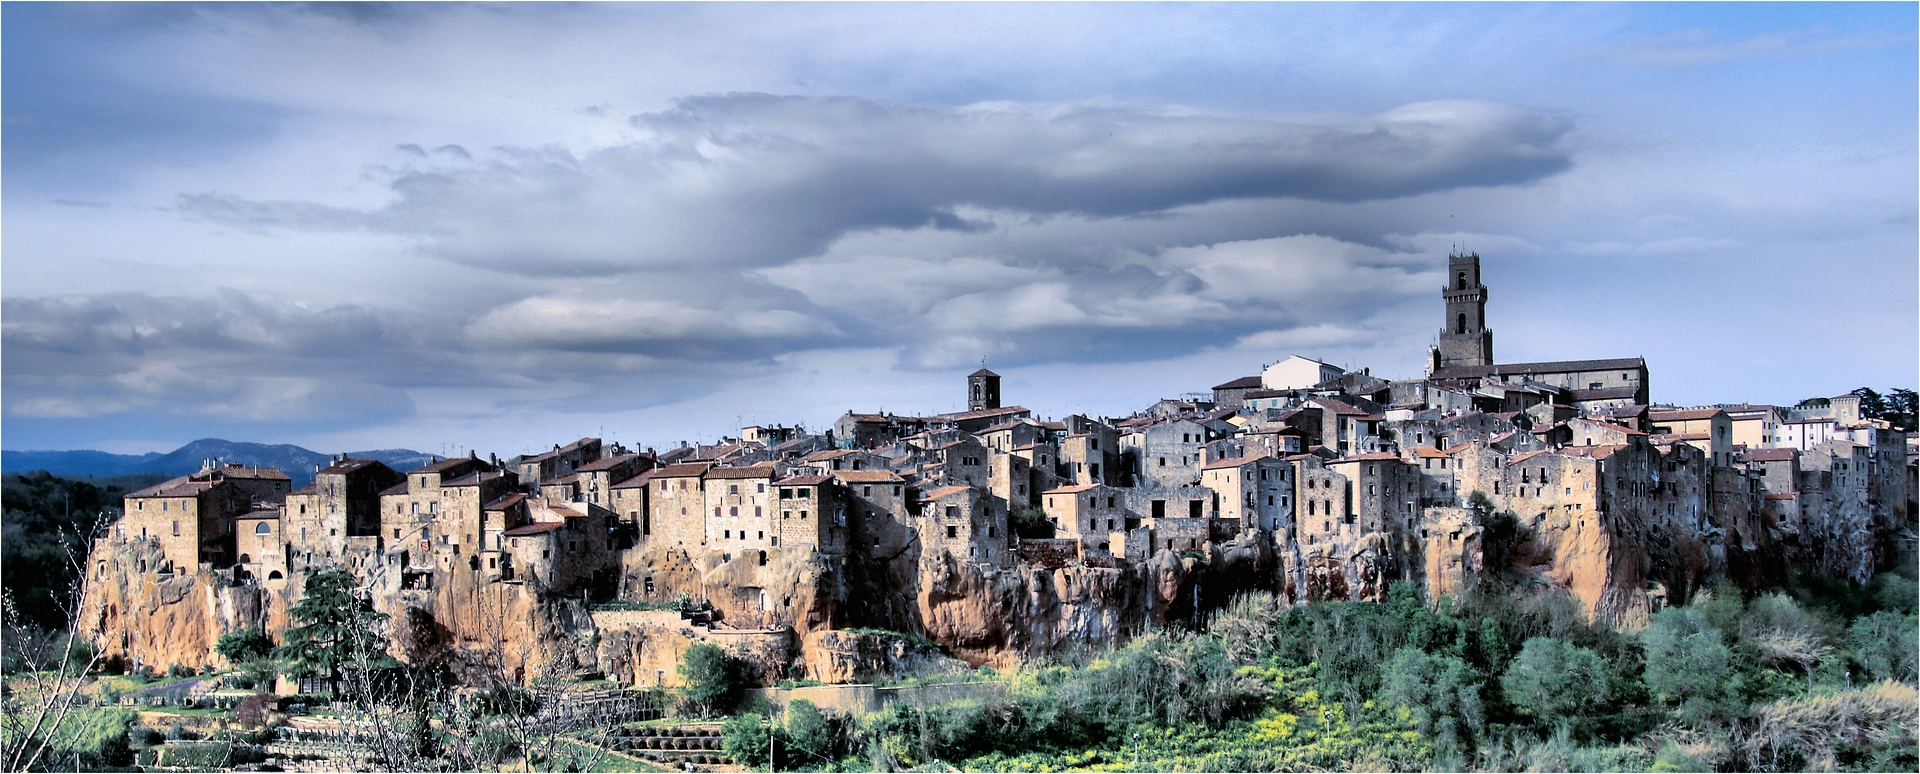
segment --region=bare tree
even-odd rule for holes
[[[617,729],[644,711],[644,700],[623,690],[581,691],[575,682],[547,670],[571,662],[566,651],[574,644],[555,639],[549,631],[535,636],[534,676],[510,667],[507,631],[525,631],[533,621],[508,621],[502,590],[478,587],[473,607],[482,617],[475,623],[483,644],[476,654],[484,661],[478,686],[457,687],[450,668],[430,654],[413,653],[414,662],[397,669],[384,667],[390,655],[358,646],[342,675],[340,700],[354,707],[354,719],[341,722],[340,745],[363,770],[410,771],[440,769],[475,771],[507,768],[535,771],[563,769],[570,763],[580,769],[595,769],[618,743]],[[347,637],[354,643],[392,641],[399,631],[382,631],[378,637]],[[354,626],[381,626],[354,617]],[[382,628],[392,630],[399,623],[389,619]]]
[[[0,761],[7,771],[23,771],[38,765],[49,765],[53,758],[76,755],[72,748],[74,730],[65,726],[73,711],[85,701],[83,694],[90,673],[100,664],[99,651],[92,642],[98,632],[84,625],[80,615],[88,578],[84,561],[69,538],[63,534],[61,545],[72,573],[68,597],[60,603],[66,624],[65,631],[47,631],[22,616],[9,592],[0,592],[0,630],[6,652],[16,658],[23,677],[7,685],[0,707]],[[103,512],[88,535],[72,537],[91,541],[102,533],[106,516]]]

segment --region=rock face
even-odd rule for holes
[[[805,676],[811,679],[834,684],[875,682],[905,675],[964,671],[968,665],[946,657],[903,636],[829,630],[813,632],[803,644]]]
[[[102,538],[89,556],[89,573],[82,601],[81,625],[92,632],[104,658],[129,667],[150,666],[160,671],[175,665],[195,668],[224,661],[212,652],[221,634],[258,625],[272,626],[291,601],[267,588],[234,586],[230,574],[208,570],[191,574],[156,572],[163,562],[158,542],[139,538]]]

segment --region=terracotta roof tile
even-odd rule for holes
[[[709,469],[706,474],[706,478],[712,480],[766,478],[772,478],[775,474],[775,466],[771,462],[749,466],[733,467],[717,467]]]
[[[1216,390],[1250,389],[1259,388],[1262,384],[1261,376],[1247,376],[1238,378],[1212,388]]]
[[[844,471],[832,471],[830,475],[843,481],[859,483],[894,483],[905,482],[902,478],[891,471],[883,470],[874,470]]]
[[[922,502],[937,500],[946,497],[971,491],[972,487],[963,485],[953,485],[936,489],[923,493],[920,498]]]
[[[1236,468],[1242,465],[1249,464],[1264,459],[1272,459],[1269,455],[1262,453],[1251,455],[1245,455],[1237,457],[1221,459],[1203,466],[1203,470],[1222,468]]]

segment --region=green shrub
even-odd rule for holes
[[[1920,673],[1920,616],[1885,610],[1855,620],[1847,630],[1846,644],[1868,679],[1914,683]]]
[[[1883,573],[1875,576],[1869,584],[1868,590],[1875,604],[1883,611],[1890,611],[1912,615],[1920,612],[1920,586],[1914,579],[1894,573]]]
[[[255,627],[222,634],[213,650],[234,664],[266,658],[272,651],[274,644],[262,629]]]
[[[782,721],[783,741],[796,749],[784,757],[780,767],[786,769],[817,766],[824,761],[830,763],[834,740],[831,725],[813,702],[805,699],[796,699],[788,703]]]
[[[1011,531],[1018,537],[1024,539],[1050,539],[1056,536],[1055,527],[1042,508],[1032,508],[1010,515],[1009,520]]]
[[[750,768],[763,767],[767,765],[769,729],[765,717],[758,714],[743,714],[729,717],[722,726],[722,748],[737,764]]]
[[[709,643],[695,643],[683,655],[678,670],[681,681],[680,693],[683,700],[701,718],[722,711],[731,705],[736,687],[734,667],[722,649]]]
[[[1505,699],[1526,714],[1550,722],[1561,720],[1581,714],[1605,698],[1610,669],[1598,655],[1589,650],[1548,637],[1536,637],[1526,641],[1499,682]]]
[[[1400,649],[1385,668],[1381,697],[1384,701],[1412,709],[1421,733],[1434,737],[1441,748],[1454,750],[1469,749],[1484,726],[1484,718],[1480,695],[1481,684],[1472,668],[1457,656],[1431,654],[1412,647]]]
[[[1727,700],[1727,684],[1731,674],[1731,653],[1723,642],[1721,631],[1708,625],[1705,615],[1691,608],[1667,608],[1656,613],[1641,636],[1646,648],[1645,684],[1655,699],[1673,708],[1683,721],[1696,723],[1711,719],[1725,719],[1736,711]]]

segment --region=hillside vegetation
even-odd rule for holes
[[[23,619],[47,630],[62,629],[68,624],[65,609],[70,601],[74,574],[72,560],[84,560],[97,525],[102,527],[119,517],[122,495],[164,479],[159,476],[126,476],[98,479],[69,479],[53,477],[42,470],[18,475],[8,474],[0,484],[0,506],[4,507],[3,563],[4,585]]]
[[[1587,622],[1572,597],[1540,590],[1492,590],[1428,604],[1412,584],[1395,586],[1388,603],[1324,603],[1289,608],[1265,594],[1245,595],[1214,615],[1204,632],[1153,631],[1113,650],[1075,654],[1007,676],[1004,698],[924,705],[899,703],[867,716],[822,724],[804,717],[782,722],[781,765],[805,769],[1043,771],[1543,770],[1548,771],[1913,771],[1917,769],[1916,587],[1912,578],[1884,574],[1864,588],[1811,580],[1795,588],[1748,597],[1729,587],[1700,597],[1691,606],[1661,610],[1642,632],[1618,632]],[[736,758],[764,761],[759,719],[737,722]],[[810,729],[801,745],[795,723]]]

